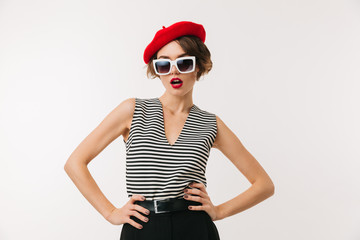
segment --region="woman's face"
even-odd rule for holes
[[[192,91],[194,85],[196,80],[197,73],[199,70],[196,65],[195,71],[188,73],[180,73],[177,69],[175,65],[173,65],[171,71],[168,75],[158,75],[164,86],[169,93],[174,95],[183,96],[188,93]],[[187,56],[191,56],[187,54],[185,55],[181,55],[186,53],[184,51],[181,47],[176,41],[171,41],[160,49],[157,54],[157,59],[164,58],[171,59],[169,60],[174,60],[180,57]],[[172,86],[171,81],[173,78],[177,78],[181,79],[182,83],[181,87],[176,88]]]

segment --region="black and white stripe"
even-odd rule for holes
[[[182,198],[186,185],[191,182],[200,182],[207,186],[205,174],[207,162],[213,144],[217,133],[216,115],[201,109],[195,105],[193,105],[188,116],[181,132],[178,138],[174,144],[170,145],[165,134],[163,116],[163,109],[159,98],[135,98],[135,108],[129,134],[127,141],[123,140],[126,147],[126,182],[128,197],[137,194],[145,196],[147,200],[152,200],[170,198]]]

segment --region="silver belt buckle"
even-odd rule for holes
[[[154,203],[155,213],[160,213],[171,212],[169,211],[158,211],[158,209],[157,206],[158,208],[157,203],[158,201],[162,201],[160,200],[154,200]]]

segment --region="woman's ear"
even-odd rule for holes
[[[199,70],[199,68],[197,64],[195,66],[195,72],[198,72]]]

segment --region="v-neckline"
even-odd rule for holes
[[[160,106],[161,112],[161,116],[163,137],[165,138],[167,144],[171,147],[172,147],[178,142],[180,137],[181,137],[186,126],[188,121],[189,121],[190,114],[191,114],[195,106],[195,104],[191,107],[187,117],[183,126],[180,132],[180,133],[177,138],[173,144],[170,144],[169,141],[166,136],[165,128],[164,115],[163,106],[159,98],[158,97],[156,98]]]

